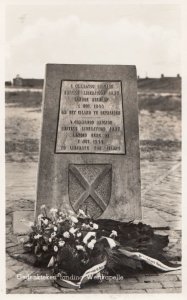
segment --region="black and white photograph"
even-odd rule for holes
[[[121,294],[159,294],[182,294],[182,162],[182,124],[182,88],[181,21],[182,7],[180,2],[164,1],[85,1],[68,1],[18,2],[7,3],[5,7],[5,77],[3,82],[5,95],[5,248],[6,294]]]

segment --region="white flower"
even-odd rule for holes
[[[51,235],[52,238],[56,236],[56,232],[52,232]]]
[[[58,248],[55,244],[54,249],[54,251],[57,252],[58,250]]]
[[[73,236],[78,229],[77,227],[76,229],[73,227],[71,227],[69,231],[71,234],[72,232]]]
[[[54,226],[54,231],[57,231],[58,227],[57,229],[57,226]]]
[[[92,239],[87,245],[88,248],[93,249],[96,242],[96,239]]]
[[[34,236],[34,239],[38,239],[43,236],[39,234],[38,234]]]
[[[79,237],[83,234],[80,232],[79,232],[77,233],[77,237]]]
[[[72,216],[70,218],[73,223],[78,223],[78,219],[76,217]]]
[[[51,208],[50,211],[52,213],[57,213],[58,209],[54,208]]]
[[[51,207],[50,212],[57,212],[59,210],[56,208],[52,208]]]
[[[92,228],[97,230],[99,228],[98,224],[94,223],[93,224],[92,226],[94,227]]]
[[[91,228],[89,224],[86,224],[84,223],[83,222],[82,227],[86,229],[90,229]]]
[[[38,221],[39,221],[45,216],[43,214],[39,214],[38,217]]]
[[[45,209],[46,207],[46,205],[44,204],[43,205],[42,204],[40,208],[42,209]]]
[[[61,241],[63,240],[59,241],[58,245],[60,246],[58,247],[63,247],[65,243],[65,241]]]
[[[88,232],[84,238],[83,240],[84,244],[87,244],[88,239],[91,237],[96,237],[96,233],[94,232]]]
[[[48,219],[44,219],[43,222],[45,225],[48,225],[48,221],[49,223]]]
[[[70,238],[70,235],[68,231],[67,231],[63,233],[63,236],[66,238]]]
[[[50,237],[49,240],[50,244],[52,241],[52,239]]]
[[[75,213],[73,211],[69,210],[68,209],[69,215],[74,215]]]
[[[78,216],[80,216],[84,218],[87,218],[87,216],[83,210],[79,209]]]
[[[81,245],[77,245],[76,248],[78,250],[86,251],[85,250],[85,248]]]
[[[57,223],[62,223],[63,221],[62,217],[59,217],[58,221],[57,219]]]
[[[110,237],[116,237],[118,235],[116,231],[114,230],[113,229],[110,235]]]
[[[65,211],[61,211],[60,210],[59,215],[65,217],[67,215]]]
[[[44,251],[47,251],[48,247],[45,245],[42,247]]]

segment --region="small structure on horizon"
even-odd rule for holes
[[[10,81],[5,81],[5,86],[10,87],[8,86],[12,86],[12,82]]]
[[[22,79],[18,73],[16,76],[16,78],[13,78],[13,85],[16,86],[22,86]]]
[[[43,86],[44,80],[42,79],[26,78],[21,78],[19,74],[13,79],[13,86],[18,87],[35,87],[42,88]]]

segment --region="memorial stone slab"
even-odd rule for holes
[[[35,216],[39,214],[41,205],[45,204],[49,209],[53,207],[77,211],[81,208],[94,218],[108,218],[127,221],[141,218],[140,171],[139,136],[137,93],[137,79],[135,66],[110,65],[89,65],[47,64],[43,97],[43,118],[38,175],[37,196]]]

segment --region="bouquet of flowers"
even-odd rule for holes
[[[57,275],[57,281],[61,286],[80,288],[86,281],[97,277],[103,273],[108,275],[121,274],[129,272],[136,272],[143,269],[147,266],[158,269],[162,271],[170,271],[179,268],[179,266],[175,266],[169,263],[163,256],[163,250],[168,244],[168,236],[155,235],[152,227],[141,223],[135,224],[132,222],[121,222],[108,219],[99,219],[95,220],[89,217],[83,210],[79,210],[78,215],[71,211],[62,211],[53,207],[48,213],[45,205],[41,205],[41,213],[33,226],[28,239],[24,244],[24,249],[28,252],[33,254],[35,258],[35,266],[52,268],[53,272]],[[78,279],[73,282],[66,279],[62,279],[62,275],[72,279],[72,275]]]

